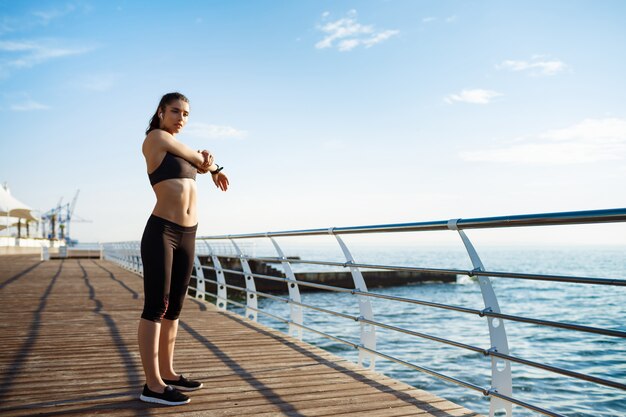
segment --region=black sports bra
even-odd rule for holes
[[[152,173],[148,174],[150,182],[152,186],[164,180],[178,178],[188,178],[196,180],[197,168],[185,159],[167,152],[161,163]]]

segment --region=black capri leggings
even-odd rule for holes
[[[195,239],[197,226],[185,227],[159,217],[152,214],[147,223],[141,242],[141,253],[144,277],[144,292],[145,298],[144,307],[141,317],[154,322],[159,322],[164,318],[170,320],[175,320],[179,317],[187,291],[193,266],[195,251]]]

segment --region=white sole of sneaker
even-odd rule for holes
[[[203,388],[203,384],[200,384],[200,386],[193,388],[186,387],[175,385],[174,385],[170,383],[169,385],[175,388],[176,390],[181,391],[186,391],[186,392],[198,390],[202,388]]]
[[[140,400],[145,402],[159,404],[173,406],[186,404],[190,402],[190,398],[185,401],[174,402],[161,399],[153,397],[145,396],[143,394],[140,396]]]

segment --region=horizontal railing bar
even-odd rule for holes
[[[613,381],[597,377],[568,370],[562,368],[544,364],[500,353],[496,351],[488,351],[489,355],[533,367],[541,369],[578,379],[596,383],[597,384],[619,389],[626,390],[626,385]]]
[[[518,215],[462,219],[456,220],[456,228],[461,229],[473,229],[530,226],[544,226],[622,222],[626,221],[626,208],[567,212]],[[448,230],[448,220],[392,224],[368,225],[283,231],[213,236],[204,236],[197,238],[203,240],[210,239],[214,240],[274,237],[303,236],[337,234],[349,234],[395,232],[403,232]]]
[[[626,279],[601,278],[553,275],[521,273],[494,271],[470,271],[469,276],[484,276],[500,278],[515,279],[523,279],[539,281],[572,283],[581,284],[603,285],[616,286],[626,286]]]
[[[541,281],[601,285],[626,286],[626,279],[585,277],[573,276],[523,273],[496,271],[486,271],[455,269],[446,269],[422,267],[399,266],[379,264],[372,264],[326,261],[305,260],[297,259],[290,259],[286,262],[292,263],[320,265],[326,266],[353,267],[382,270],[436,273],[450,275],[483,276],[502,278],[536,280]],[[282,258],[262,257],[252,257],[246,256],[245,259],[262,261],[269,263],[276,263],[285,262]],[[233,273],[236,270],[226,270]]]
[[[490,390],[488,395],[498,398],[523,407],[547,416],[554,417],[568,417],[565,415],[550,411],[523,401],[499,393],[495,390]]]
[[[340,262],[293,259],[289,259],[288,262],[293,263],[344,267],[354,267],[370,269],[396,271],[423,272],[451,275],[482,276],[501,278],[535,280],[553,282],[560,282],[601,285],[626,286],[626,279],[585,277],[558,275],[535,274],[497,271],[486,271],[455,269],[446,269],[422,267],[398,266],[392,265]],[[265,257],[250,257],[246,256],[245,258],[270,263],[274,263],[285,262],[281,258]]]
[[[472,271],[466,270],[429,268],[423,267],[397,266],[393,265],[368,264],[364,263],[349,262],[327,261],[306,260],[300,259],[290,259],[286,262],[292,263],[318,265],[344,267],[342,268],[355,267],[369,269],[383,270],[417,272],[432,272],[453,275],[463,274],[468,275]],[[267,257],[246,257],[246,259],[251,259],[269,263],[285,262],[284,261],[279,258]]]
[[[359,318],[357,321],[370,324],[379,327],[385,328],[399,332],[422,338],[458,347],[469,350],[486,355],[488,351],[482,348],[477,347],[470,345],[465,344],[434,336],[419,332],[417,332],[390,325],[362,318]]]
[[[297,280],[293,281],[286,278],[270,276],[256,273],[251,273],[252,276],[264,279],[283,282],[288,283],[297,283],[300,285],[317,288],[333,291],[340,292],[348,293],[353,290],[346,288],[314,283],[305,281],[299,281]],[[239,275],[251,275],[240,270],[223,269],[222,267],[221,271],[232,273]],[[207,269],[217,271],[217,268],[210,266],[202,266],[203,269]]]
[[[313,264],[317,265],[347,267],[354,267],[370,269],[397,271],[422,272],[437,273],[451,275],[482,276],[501,278],[535,280],[553,282],[560,282],[601,285],[626,286],[626,279],[601,278],[570,276],[522,273],[495,271],[485,271],[454,269],[446,269],[387,265],[325,261],[304,260],[296,259],[289,259],[289,263]],[[256,257],[245,257],[245,259],[262,261],[270,263],[275,263],[284,262],[280,258]],[[227,270],[233,272],[236,270]]]
[[[492,312],[485,310],[480,310],[425,301],[395,296],[380,294],[372,292],[362,292],[357,290],[345,289],[340,289],[344,292],[351,292],[352,294],[384,299],[426,306],[482,316],[498,318],[519,322],[577,331],[614,337],[626,338],[626,332],[617,330],[604,329],[588,326],[537,319]],[[305,281],[295,280],[300,285],[306,285]],[[233,271],[242,274],[242,271]],[[253,272],[252,276],[257,276]],[[331,287],[335,289],[341,287]]]
[[[504,314],[487,311],[482,312],[484,316],[506,319],[512,321],[521,322],[539,325],[583,332],[615,337],[626,338],[626,332],[622,331],[605,329],[587,326],[551,321]]]
[[[437,308],[450,310],[469,314],[482,315],[482,310],[473,309],[462,307],[431,302],[427,301],[420,300],[407,298],[396,296],[381,294],[373,292],[364,292],[357,290],[352,290],[351,292],[356,295],[359,295],[371,297],[391,300],[432,307]]]

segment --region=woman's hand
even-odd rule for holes
[[[217,187],[223,191],[227,190],[229,185],[229,181],[227,177],[222,171],[216,173],[211,175],[213,181],[216,186]]]
[[[198,151],[202,156],[203,161],[199,167],[198,168],[198,173],[204,174],[208,172],[209,172],[210,168],[213,164],[214,162],[214,158],[212,154],[208,151],[206,150],[201,150],[203,151]]]

